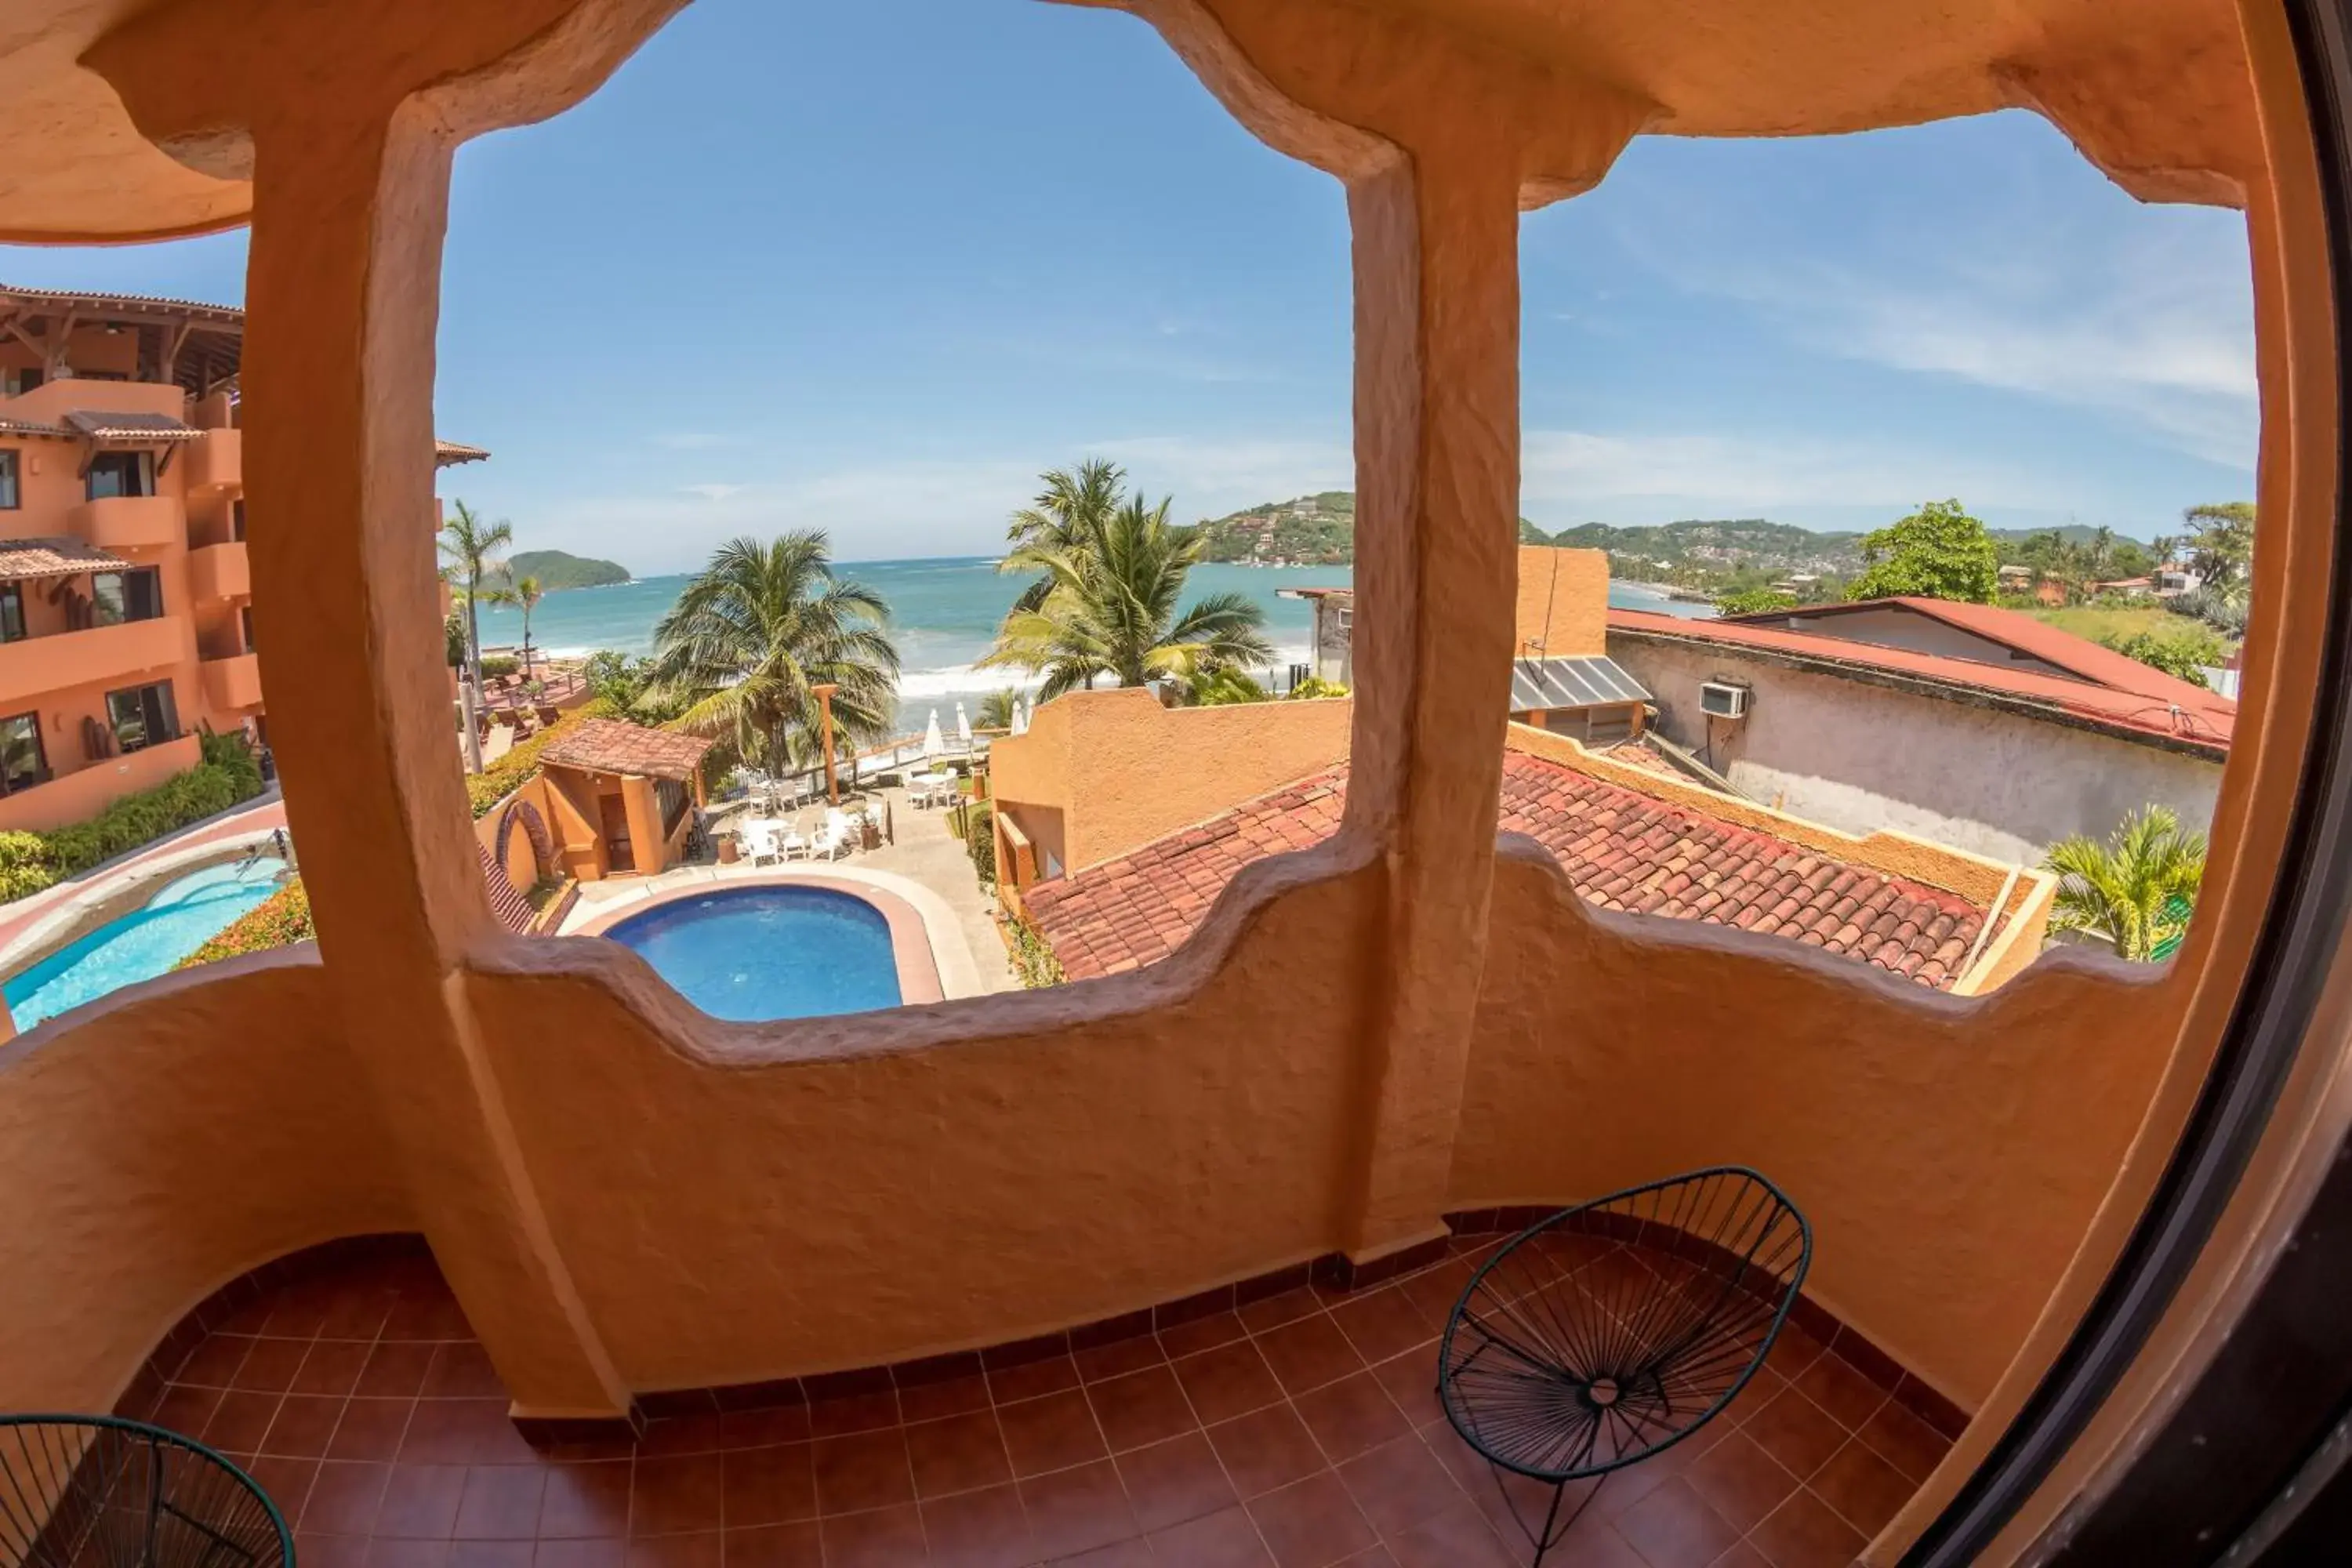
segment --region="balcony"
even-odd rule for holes
[[[59,425],[68,413],[82,410],[155,414],[181,419],[187,413],[187,394],[176,384],[158,382],[115,381],[65,376],[4,401],[7,416],[29,422]]]
[[[74,534],[100,548],[116,549],[167,546],[183,542],[185,532],[184,506],[180,497],[156,494],[152,496],[118,496],[86,501],[68,512],[68,527]]]
[[[205,429],[198,437],[185,443],[180,461],[185,464],[185,488],[192,496],[242,489],[241,429],[227,426]]]
[[[190,593],[196,601],[245,597],[251,594],[247,545],[242,541],[235,541],[205,546],[191,552],[188,557]]]
[[[104,682],[121,682],[121,679],[164,668],[194,658],[193,629],[185,616],[165,616],[151,619],[26,638],[0,645],[0,690],[27,700],[40,694]]]
[[[238,710],[257,708],[263,702],[257,655],[248,652],[226,658],[204,659],[201,668],[205,703],[215,711]]]

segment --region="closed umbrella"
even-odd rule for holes
[[[944,752],[945,744],[938,711],[935,708],[930,710],[922,745],[922,752],[927,764],[936,763]]]
[[[1013,708],[1010,729],[1013,735],[1026,734],[1028,728],[1028,717],[1025,705],[1020,700],[1016,699]]]
[[[958,736],[964,752],[969,755],[972,737],[971,727],[963,702],[960,700],[955,704],[955,721]]]

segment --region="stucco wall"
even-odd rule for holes
[[[2011,863],[2037,864],[2047,845],[2072,833],[2105,837],[2130,813],[2150,803],[2169,805],[2191,826],[2202,831],[2213,816],[2222,764],[2075,728],[1751,659],[1732,649],[1693,649],[1620,634],[1610,638],[1609,654],[1658,699],[1658,730],[1727,775],[1737,788],[1769,805],[1855,834],[1888,827]],[[1710,721],[1699,711],[1697,687],[1711,679],[1749,686],[1754,693],[1745,720]]]
[[[1539,847],[1524,840],[1498,864],[1491,940],[1453,1166],[1457,1205],[1563,1202],[1711,1163],[1748,1163],[1780,1184],[1815,1226],[1815,1258],[1807,1290],[1965,1408],[1990,1391],[2071,1257],[2147,1106],[2170,1044],[2162,1029],[2143,1027],[2153,989],[2102,987],[2108,1016],[2088,1028],[2080,959],[2051,960],[1980,1004],[1916,995],[1917,988],[1767,936],[1589,910]]]
[[[992,792],[1039,845],[1049,847],[1069,872],[1094,866],[1347,757],[1353,704],[1346,699],[1168,709],[1146,689],[1124,689],[1069,693],[1038,709],[1027,735],[995,742],[991,757]],[[1047,816],[1025,806],[1061,813],[1058,840]]]
[[[108,1409],[156,1342],[188,1308],[244,1270],[296,1248],[342,1235],[415,1227],[395,1165],[342,1037],[324,971],[308,950],[242,960],[172,977],[0,1046],[0,1170],[8,1173],[7,1219],[0,1241],[0,1409]]]
[[[1523,546],[1517,552],[1517,582],[1515,615],[1515,656],[1561,658],[1597,657],[1605,651],[1609,563],[1605,551]]]
[[[1821,616],[1791,615],[1785,623],[1790,629],[1921,653],[1992,664],[2064,679],[2070,673],[2041,658],[2014,657],[2005,645],[1925,615],[1900,608],[1882,608]]]

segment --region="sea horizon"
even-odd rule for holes
[[[876,590],[890,607],[889,631],[902,656],[898,686],[900,726],[920,728],[933,706],[944,707],[943,722],[952,718],[952,705],[1009,688],[1034,692],[1039,679],[1019,672],[978,667],[1024,578],[996,571],[999,554],[835,563],[836,573]],[[580,658],[606,647],[635,656],[651,653],[654,627],[695,574],[683,572],[632,579],[627,583],[561,590],[545,595],[530,616],[533,651],[551,658]],[[1276,654],[1268,672],[1279,680],[1292,665],[1311,663],[1312,610],[1307,601],[1281,597],[1281,589],[1351,586],[1353,565],[1274,567],[1210,563],[1192,569],[1184,603],[1215,593],[1239,592],[1260,605]],[[1655,588],[1612,581],[1610,604],[1686,616],[1709,614],[1706,606],[1669,600]],[[485,648],[520,647],[524,617],[511,606],[484,605],[479,628]]]

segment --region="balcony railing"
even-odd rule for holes
[[[191,496],[242,488],[241,430],[233,427],[209,428],[185,445],[185,486]]]
[[[88,820],[121,795],[155,786],[202,761],[200,741],[193,733],[56,774],[43,783],[16,791],[0,799],[0,831],[45,830]],[[56,752],[79,752],[79,737],[49,731],[44,737]]]
[[[166,616],[0,643],[0,690],[26,698],[122,678],[185,662],[194,657],[194,634],[186,616]]]
[[[97,547],[110,549],[171,545],[184,539],[184,505],[177,496],[112,496],[81,503],[67,515],[69,531]]]
[[[247,652],[229,657],[205,659],[201,667],[205,701],[215,710],[248,709],[259,706],[263,699],[257,654]]]
[[[243,542],[229,542],[205,546],[191,552],[188,560],[191,596],[199,601],[213,600],[247,596],[251,593],[247,548]]]

